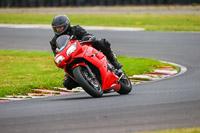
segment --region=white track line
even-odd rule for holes
[[[120,27],[111,27],[95,26],[81,26],[84,28],[88,30],[104,30],[119,31],[143,31],[146,29],[142,28],[136,28]],[[47,25],[31,24],[0,24],[0,27],[15,28],[26,28],[24,29],[28,28],[32,28],[45,29],[51,29],[51,25]]]

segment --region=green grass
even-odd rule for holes
[[[170,66],[177,70],[178,72],[178,68],[172,65],[165,63],[163,63],[155,59],[140,58],[128,57],[119,56],[117,60],[123,64],[123,69],[128,75],[128,76],[144,74],[146,73],[153,72],[155,68],[160,67],[166,66]]]
[[[0,79],[0,97],[4,97],[7,95],[24,95],[27,93],[32,91],[30,90],[35,88],[42,89],[53,89],[53,87],[63,87],[62,82],[64,76],[64,72],[63,70],[57,71],[57,68],[53,61],[54,57],[52,53],[47,52],[25,51],[0,50],[0,74],[1,72]],[[127,57],[119,57],[118,60],[125,65],[124,66],[123,68],[128,75],[148,73],[148,72],[152,72],[154,68],[161,66],[165,66],[170,64],[168,64],[162,63],[154,59],[135,58]]]
[[[200,133],[200,128],[184,128],[182,129],[176,129],[166,130],[158,131],[144,132],[139,132],[142,133]]]
[[[94,15],[90,14],[84,15],[85,14],[79,15],[70,15],[69,13],[68,17],[69,16],[72,25],[76,25],[77,24],[85,26],[103,26],[124,27],[139,27],[144,28],[148,31],[200,31],[200,15],[196,14],[192,15],[175,14],[177,15],[169,14],[162,15],[160,14],[149,14],[133,15],[129,14],[123,15],[110,15],[106,14],[100,15]],[[0,23],[7,24],[48,24],[50,25],[52,20],[55,16],[56,15],[46,14],[21,14],[13,13],[5,14],[1,13],[0,16]]]
[[[53,87],[62,85],[61,81],[63,76],[62,72],[57,72],[57,69],[55,65],[53,65],[53,56],[51,53],[33,52],[18,51],[0,50],[0,70],[1,74],[0,79],[0,97],[4,96],[10,94],[8,95],[26,94],[27,92],[31,92],[31,89],[35,88],[50,89]]]

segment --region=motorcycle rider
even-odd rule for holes
[[[59,36],[63,35],[67,35],[72,36],[73,34],[73,39],[76,40],[81,40],[83,41],[92,40],[93,43],[92,44],[95,49],[100,50],[101,50],[110,62],[116,69],[120,69],[123,65],[117,61],[117,59],[115,55],[111,49],[111,44],[105,39],[96,39],[96,37],[88,32],[80,26],[78,25],[72,26],[71,27],[69,18],[65,15],[59,15],[55,16],[52,22],[52,28],[55,34],[53,38],[50,42],[51,48],[55,56],[56,56],[56,48],[57,48],[56,44],[56,40]],[[69,77],[67,76],[69,75],[65,74],[63,82],[63,84],[66,88],[70,90],[73,88],[78,86],[78,84]]]

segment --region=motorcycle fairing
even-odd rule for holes
[[[84,46],[82,46],[82,50],[80,50],[85,52],[80,52],[83,54],[77,55],[74,57],[72,58],[83,58],[92,64],[99,69],[101,74],[102,80],[102,86],[103,90],[108,89],[108,88],[113,89],[114,89],[114,87],[117,92],[120,88],[120,86],[117,82],[118,76],[117,76],[108,69],[106,57],[103,53],[97,50],[92,47]],[[75,52],[74,54],[76,54]],[[79,45],[78,46],[79,48]]]

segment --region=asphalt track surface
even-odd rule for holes
[[[85,93],[74,94],[72,95],[51,97],[40,99],[33,99],[29,100],[0,103],[0,133],[15,133],[19,132],[36,133],[101,133],[130,133],[140,131],[166,129],[188,127],[195,127],[200,126],[200,57],[200,33],[165,32],[143,32],[89,31],[99,37],[105,37],[112,43],[112,47],[117,54],[126,56],[150,58],[154,58],[159,60],[163,60],[180,64],[187,67],[187,72],[179,76],[164,80],[133,86],[133,91],[128,95],[121,96],[116,93],[105,94],[102,98],[92,98]],[[50,51],[49,43],[48,42],[53,35],[51,30],[29,29],[0,28],[0,49],[29,50]]]

